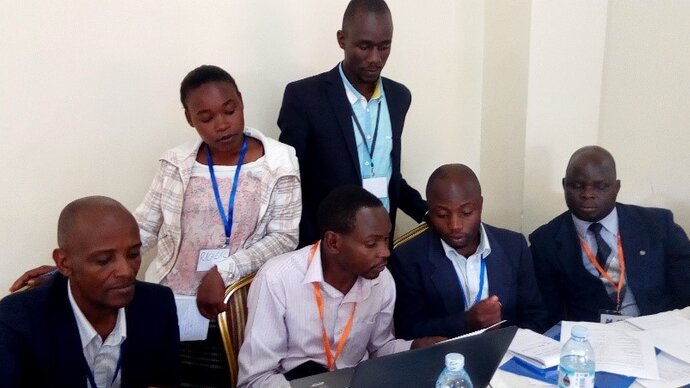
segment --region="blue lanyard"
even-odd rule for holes
[[[375,128],[372,141],[371,147],[369,146],[364,132],[357,118],[353,108],[351,106],[351,115],[362,138],[362,139],[370,157],[371,176],[374,176],[374,164],[373,160],[374,154],[378,133],[380,115],[381,107],[381,101],[379,98],[378,104],[376,120]]]
[[[120,373],[122,356],[122,350],[120,345],[120,350],[117,362],[115,371],[110,384],[111,388],[118,375]],[[96,384],[94,375],[87,363],[86,364],[86,360],[85,363],[87,373],[87,377],[92,388],[98,388],[97,384]]]
[[[483,253],[480,257],[480,281],[479,285],[478,292],[474,301],[473,305],[479,302],[483,293],[484,280],[485,276],[485,270],[486,266],[483,257]],[[470,307],[469,302],[469,295],[465,296],[465,298],[468,308]],[[469,291],[469,286],[468,288],[468,293]]]
[[[221,200],[217,181],[214,172],[212,156],[208,145],[205,146],[208,166],[218,211],[220,215],[224,226],[225,236],[225,246],[229,245],[232,228],[232,224],[234,209],[234,204],[239,178],[240,171],[242,167],[248,144],[247,137],[243,135],[243,140],[238,161],[235,172],[231,191],[229,199],[228,212],[227,217]]]

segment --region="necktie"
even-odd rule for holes
[[[597,255],[596,253],[597,260],[603,269],[606,269],[606,264],[607,260],[611,253],[611,249],[609,245],[605,242],[600,233],[603,226],[598,222],[590,225],[589,230],[593,232],[597,246]]]

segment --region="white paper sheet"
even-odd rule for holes
[[[626,321],[641,329],[645,330],[662,329],[677,325],[690,325],[690,320],[683,316],[679,310],[674,310],[651,315],[635,317],[627,319]]]
[[[559,364],[561,345],[558,341],[534,332],[528,329],[518,329],[518,330],[509,348],[510,352],[527,362],[541,369],[552,367]]]
[[[588,330],[588,339],[594,349],[595,357],[595,367],[597,371],[604,371],[621,375],[638,377],[655,380],[659,378],[657,362],[654,347],[650,341],[643,337],[639,338],[631,334],[635,332],[624,331],[610,325],[596,323],[563,321],[561,328],[561,344],[565,343],[570,337],[572,326],[577,325],[585,326]]]
[[[207,337],[209,325],[209,320],[201,315],[198,310],[196,303],[196,296],[179,295],[175,294],[175,301],[177,308],[178,322],[180,333],[180,341],[190,341],[205,340]]]
[[[503,320],[501,321],[496,323],[488,327],[481,329],[468,333],[442,341],[438,342],[438,344],[448,342],[453,340],[472,336],[476,335],[481,334],[486,331],[496,327],[506,322],[508,320]]]
[[[637,379],[636,382],[647,388],[671,388],[683,386],[690,383],[690,364],[686,363],[671,356],[664,352],[661,352],[657,357],[660,379],[658,380]]]
[[[676,324],[672,326],[635,333],[635,336],[644,338],[648,340],[655,346],[661,350],[687,363],[690,363],[690,320],[683,324]]]

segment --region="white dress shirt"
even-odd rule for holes
[[[77,324],[83,349],[83,353],[86,361],[93,374],[97,387],[92,387],[88,379],[86,386],[90,388],[99,388],[110,387],[119,388],[121,385],[121,369],[113,381],[113,376],[116,370],[118,360],[120,356],[121,345],[126,338],[126,320],[124,307],[119,309],[116,323],[113,329],[104,342],[75,302],[72,294],[69,279],[68,281],[68,296]]]
[[[475,252],[468,257],[464,256],[441,239],[441,243],[445,252],[446,256],[452,263],[457,275],[462,289],[465,302],[465,311],[467,311],[473,306],[479,292],[481,265],[481,261],[487,259],[491,252],[489,241],[482,222],[479,229],[480,235],[480,242]],[[489,297],[488,275],[485,266],[483,285],[479,300],[485,299]]]
[[[619,222],[616,207],[605,217],[598,221],[602,226],[600,233],[602,238],[609,246],[611,250],[609,258],[613,255],[613,259],[617,264],[618,247],[617,240],[617,236],[619,232]],[[578,236],[584,239],[592,253],[596,257],[598,248],[594,234],[589,228],[592,222],[585,221],[578,218],[573,214],[572,217]],[[639,316],[639,311],[632,290],[627,285],[627,279],[625,280],[626,290],[621,305],[621,314],[627,316]],[[582,255],[582,261],[586,270],[594,276],[600,278],[606,288],[608,285],[607,280],[601,276],[596,268],[586,255],[585,251],[581,247]]]
[[[312,282],[317,282],[323,295],[324,311],[324,323],[330,342],[333,353],[353,309],[353,304],[357,303],[354,319],[347,341],[335,365],[337,369],[351,367],[368,358],[386,355],[409,349],[412,341],[396,340],[392,333],[392,319],[395,300],[395,285],[390,272],[386,269],[375,279],[370,280],[359,277],[350,291],[345,295],[324,281],[319,246],[311,263],[307,264],[311,246],[281,255],[269,260],[259,271],[250,288],[248,299],[248,319],[245,331],[245,340],[240,350],[238,387],[290,387],[282,374],[309,360],[327,365],[322,335],[321,321],[317,308]]]

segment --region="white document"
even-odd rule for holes
[[[180,341],[192,341],[205,340],[207,337],[209,325],[209,320],[201,315],[196,304],[196,296],[180,295],[174,294],[177,311],[180,334]]]
[[[690,363],[690,320],[686,320],[687,322],[681,324],[677,324],[663,328],[642,331],[635,333],[635,336],[649,340],[655,346],[661,350],[687,363]]]
[[[651,315],[635,317],[627,319],[627,322],[630,323],[639,328],[645,330],[661,329],[677,325],[690,325],[690,320],[683,316],[679,310],[674,310]]]
[[[661,352],[657,357],[660,379],[658,380],[637,379],[636,382],[648,388],[671,388],[683,386],[690,383],[690,364],[686,363],[671,356],[664,352]]]
[[[509,348],[509,351],[523,360],[541,369],[552,367],[558,365],[560,360],[560,356],[561,344],[556,340],[534,332],[528,329],[518,329],[518,330]]]
[[[588,339],[594,350],[596,371],[603,371],[628,376],[657,380],[659,375],[655,351],[652,343],[643,337],[639,338],[633,335],[633,331],[624,331],[617,327],[605,324],[596,323],[563,321],[561,325],[561,345],[570,339],[572,326],[579,325],[587,327],[588,331]]]
[[[452,338],[450,338],[446,340],[438,342],[438,344],[447,342],[462,338],[468,337],[476,335],[481,334],[486,331],[496,327],[506,322],[506,320],[502,320],[502,321],[496,323],[488,327],[481,329]]]

